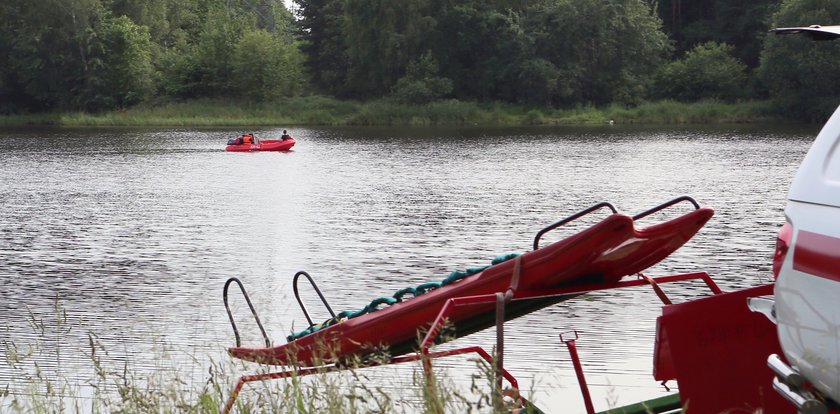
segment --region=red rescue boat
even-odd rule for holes
[[[376,300],[362,311],[343,319],[344,312],[321,325],[312,324],[305,332],[291,335],[288,343],[271,347],[266,337],[266,347],[248,347],[238,345],[227,350],[233,357],[265,364],[279,365],[312,366],[338,361],[355,356],[365,357],[387,347],[391,355],[400,355],[418,349],[418,331],[427,330],[450,299],[474,297],[508,291],[514,292],[513,301],[505,308],[505,319],[509,320],[576,296],[551,294],[551,290],[593,284],[608,285],[616,283],[625,276],[636,274],[661,261],[688,241],[715,214],[711,208],[702,208],[690,197],[682,197],[632,217],[619,213],[610,203],[601,203],[545,228],[535,238],[533,251],[496,261],[486,269],[474,269],[474,274],[406,299],[388,300],[389,306],[380,310]],[[490,303],[467,307],[448,316],[454,329],[447,338],[461,337],[495,325],[494,305]],[[539,246],[540,238],[547,232],[603,207],[608,207],[614,212],[596,224],[574,235],[543,247]],[[694,210],[673,219],[646,227],[636,227],[636,220],[687,199],[695,206]]]
[[[229,140],[225,151],[232,152],[270,151],[288,151],[295,145],[296,141],[291,137],[286,139],[278,140],[260,140],[252,136],[245,136]]]

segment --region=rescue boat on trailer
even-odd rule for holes
[[[571,285],[614,284],[625,276],[636,274],[661,261],[688,241],[713,216],[713,209],[697,205],[693,199],[683,197],[634,218],[620,213],[610,203],[602,203],[546,228],[535,239],[534,250],[520,255],[512,255],[498,259],[491,265],[459,280],[431,288],[420,285],[421,294],[411,297],[402,290],[385,300],[377,300],[359,311],[339,313],[320,326],[310,322],[310,329],[302,334],[288,336],[289,343],[275,346],[255,347],[236,346],[228,350],[232,357],[265,364],[309,366],[369,354],[385,348],[393,355],[399,355],[417,348],[418,330],[427,330],[449,299],[479,296],[509,291],[533,293],[531,300],[516,301],[507,308],[508,320],[573,297],[573,295],[539,299],[540,293]],[[493,304],[471,307],[448,318],[455,328],[450,338],[463,336],[493,326]],[[568,238],[540,247],[538,242],[545,233],[584,215],[603,208],[610,208],[613,213],[594,225]],[[695,206],[694,210],[676,218],[647,227],[636,227],[635,220],[674,204],[680,201],[691,201]]]
[[[308,331],[288,336],[288,343],[273,346],[262,328],[266,346],[242,346],[234,320],[228,308],[237,343],[227,351],[234,357],[263,364],[303,367],[339,362],[355,356],[365,357],[386,347],[392,356],[418,350],[418,332],[429,330],[452,300],[485,297],[504,291],[512,302],[505,308],[505,321],[574,297],[580,293],[558,294],[558,289],[592,286],[614,286],[625,276],[634,275],[663,260],[693,237],[714,214],[714,209],[702,207],[689,197],[680,197],[632,217],[621,213],[608,203],[600,203],[545,228],[536,235],[532,251],[500,258],[484,269],[468,269],[466,277],[431,288],[417,286],[423,292],[407,298],[403,289],[386,301],[376,300],[359,312],[334,313],[313,281],[309,278],[333,317],[322,324],[314,324],[302,302],[301,307],[310,324]],[[448,315],[452,328],[448,340],[494,326],[493,302],[464,307]],[[611,209],[611,214],[585,230],[564,239],[541,247],[539,242],[545,234],[581,217],[605,208]],[[645,227],[636,226],[636,221],[682,202],[690,202],[694,209],[675,218]],[[223,292],[226,308],[228,287],[235,281],[245,293],[241,281],[232,277],[225,285]],[[294,285],[296,296],[298,276],[309,274],[298,272]]]

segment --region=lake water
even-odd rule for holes
[[[0,333],[8,362],[0,365],[0,388],[23,394],[21,378],[31,365],[9,366],[10,347],[38,362],[42,373],[85,383],[90,367],[90,332],[107,351],[106,362],[144,372],[175,369],[198,382],[204,382],[211,362],[228,360],[224,349],[235,342],[220,295],[225,280],[233,275],[242,279],[273,341],[281,344],[289,330],[305,328],[305,321],[292,295],[291,277],[301,269],[313,275],[334,309],[358,309],[373,298],[427,281],[440,280],[454,270],[485,265],[498,254],[529,251],[535,233],[547,225],[603,200],[632,215],[681,195],[692,195],[700,204],[716,208],[716,215],[689,244],[645,273],[653,276],[707,270],[725,291],[770,282],[771,258],[789,184],[817,129],[726,126],[648,128],[629,126],[573,128],[291,128],[298,143],[290,153],[225,153],[225,140],[246,130],[48,129],[0,131]],[[597,411],[666,394],[652,377],[651,361],[655,322],[662,305],[649,287],[591,294],[506,323],[505,363],[527,394],[548,412],[585,412],[567,350],[557,335],[577,329],[578,346]],[[476,366],[465,357],[436,362],[458,382],[468,382]],[[259,332],[247,319],[247,308],[239,295],[232,295],[245,343],[259,344]],[[665,285],[676,302],[707,293],[698,283]],[[492,350],[496,335],[493,329],[460,339],[447,346],[480,345]],[[318,318],[326,317],[313,293],[302,295]],[[264,138],[277,138],[280,129],[253,131]]]

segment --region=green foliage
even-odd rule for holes
[[[517,83],[519,88],[520,100],[530,104],[549,105],[560,97],[568,97],[572,92],[568,83],[561,82],[562,73],[553,63],[543,58],[534,58],[521,64],[517,78]]]
[[[276,98],[279,94],[278,84],[282,76],[281,56],[270,34],[262,30],[248,31],[235,43],[231,64],[233,71],[232,75],[237,93],[244,97],[260,101]]]
[[[311,77],[313,85],[319,90],[326,93],[337,95],[342,95],[345,91],[348,65],[346,47],[343,33],[345,29],[344,0],[295,0],[299,6],[301,34],[304,41],[300,48],[306,57],[305,64]]]
[[[300,94],[306,86],[298,44],[289,41],[290,17],[288,13],[271,12],[269,5],[274,3],[260,2],[256,4],[244,2],[242,8],[232,9],[218,6],[207,9],[202,28],[195,36],[195,43],[179,43],[160,55],[159,63],[161,75],[158,84],[159,92],[165,96],[183,99],[190,99],[210,97],[241,97],[262,101]]]
[[[768,17],[781,1],[777,0],[659,0],[655,2],[656,10],[663,20],[665,30],[675,42],[676,50],[680,56],[702,43],[713,42],[734,45],[733,55],[751,68],[757,67],[763,40],[768,30],[767,23]]]
[[[662,66],[658,72],[656,88],[660,97],[668,97],[682,101],[693,101],[705,99],[716,99],[731,102],[744,97],[744,87],[746,83],[746,65],[732,56],[733,46],[712,42],[708,42],[697,46],[686,53],[682,59],[670,62]]]
[[[196,92],[200,87],[200,72],[198,69],[198,54],[193,47],[184,44],[184,46],[163,51],[156,62],[157,72],[156,86],[158,95],[171,98],[182,99],[193,98],[197,96]]]
[[[527,112],[524,119],[523,118],[523,123],[529,125],[538,125],[547,123],[547,119],[543,116],[542,112],[534,109]]]
[[[44,0],[32,2],[0,2],[0,112],[102,110],[127,107],[152,100],[228,97],[245,94],[266,97],[278,96],[277,89],[282,89],[284,94],[297,94],[305,84],[300,66],[301,57],[291,35],[295,29],[292,16],[280,0],[234,0],[223,2],[200,0]],[[260,54],[252,53],[248,58],[258,57],[287,69],[271,74],[248,72],[240,65],[234,70],[234,59],[243,34],[260,30],[270,33],[267,43],[258,45]],[[279,82],[275,87],[255,91],[254,83]]]
[[[366,102],[358,107],[343,123],[349,125],[463,125],[476,123],[493,124],[493,118],[489,116],[490,112],[482,110],[479,106],[474,103],[450,100],[435,101],[423,106],[401,104],[388,99],[384,99]]]
[[[94,101],[99,108],[122,108],[142,102],[152,92],[151,38],[146,26],[139,26],[123,15],[122,17],[108,20],[103,26],[101,37],[103,44],[103,53],[100,80],[101,84]]]
[[[310,78],[305,69],[305,57],[300,48],[301,42],[295,42],[284,46],[283,58],[281,63],[284,67],[285,73],[284,79],[285,83],[284,87],[286,92],[283,96],[297,96],[310,93],[312,89]]]
[[[437,0],[436,4],[432,4],[438,22],[436,31],[430,35],[430,42],[433,54],[440,63],[441,75],[453,81],[453,94],[460,99],[493,100],[498,99],[515,100],[517,95],[515,80],[520,62],[528,57],[530,50],[529,41],[522,26],[523,11],[501,2]]]
[[[99,80],[97,76],[102,65],[103,46],[98,36],[98,31],[105,19],[107,13],[98,0],[46,0],[34,2],[3,2],[0,11],[0,25],[9,41],[8,46],[0,47],[4,55],[0,59],[5,77],[4,85],[6,90],[0,101],[12,98],[25,109],[45,110],[81,107],[92,100],[97,91]]]
[[[632,108],[614,105],[609,106],[602,111],[605,119],[613,119],[617,123],[693,124],[702,123],[738,123],[767,121],[770,117],[769,103],[760,101],[740,102],[735,105],[714,100],[705,100],[689,103],[665,100],[657,102],[643,104]]]
[[[584,103],[598,105],[614,102],[626,104],[637,104],[645,97],[651,82],[654,69],[663,61],[670,49],[658,18],[650,13],[645,3],[638,0],[613,0],[593,2],[586,0],[551,1],[531,9],[526,24],[538,55],[554,67],[544,64],[536,67],[532,61],[529,71],[539,68],[546,86],[556,86],[551,99],[555,104],[568,105]]]
[[[748,63],[756,61],[758,41],[766,30],[764,20],[774,0],[762,0],[746,4],[733,0],[671,1],[611,0],[594,2],[585,0],[523,0],[515,1],[443,0],[300,0],[306,62],[315,83],[325,92],[345,97],[366,98],[383,96],[390,92],[404,102],[416,95],[420,101],[428,100],[428,88],[407,76],[408,67],[428,50],[439,65],[439,76],[452,82],[451,96],[471,100],[501,100],[531,104],[559,106],[620,104],[635,105],[649,97],[657,69],[667,58],[671,49],[670,41],[662,30],[662,21],[654,12],[667,17],[669,29],[683,51],[702,41],[721,39],[737,46],[728,53],[749,57]],[[728,57],[724,63],[734,67],[739,66]],[[718,89],[716,96],[730,95]],[[741,81],[741,69],[735,80]]]
[[[100,111],[186,100],[221,99],[270,102],[315,92],[348,99],[375,99],[426,109],[442,98],[483,102],[506,102],[555,108],[600,107],[612,104],[633,107],[653,96],[663,99],[749,99],[766,90],[784,113],[817,121],[834,107],[840,81],[826,74],[826,68],[837,66],[839,42],[813,44],[803,39],[768,37],[758,73],[764,89],[743,87],[746,82],[757,84],[743,68],[757,66],[759,47],[766,34],[768,14],[776,10],[779,0],[695,0],[296,0],[298,14],[294,17],[281,0],[41,0],[0,2],[0,113]],[[824,0],[784,0],[773,17],[774,27],[838,22],[838,4]],[[436,116],[424,112],[408,118],[410,123],[437,123]],[[494,110],[489,122],[509,122],[505,110]],[[666,64],[673,41],[682,58]],[[553,122],[551,116],[532,116],[526,123]],[[310,111],[305,118],[318,123],[317,111]],[[660,81],[653,95],[655,74]]]
[[[210,10],[205,19],[204,27],[200,34],[196,48],[195,65],[191,68],[194,72],[190,76],[197,77],[196,88],[193,92],[194,96],[207,97],[227,96],[233,92],[233,56],[236,45],[243,34],[243,28],[250,27],[251,23],[244,17],[237,17],[229,15],[224,9]]]
[[[158,42],[169,33],[170,29],[169,19],[167,17],[167,0],[110,0],[110,9],[115,17],[123,17],[131,21],[140,26],[146,27],[148,32],[154,36],[154,41]]]
[[[435,29],[435,20],[427,15],[426,0],[345,0],[344,7],[343,33],[346,44],[346,53],[349,67],[348,74],[348,81],[351,91],[358,96],[381,96],[389,93],[410,63],[419,57],[425,42],[426,34]]]
[[[807,121],[816,122],[825,120],[837,106],[840,93],[840,78],[833,75],[840,66],[840,41],[815,42],[801,35],[767,36],[758,72],[779,112],[784,115]],[[773,27],[791,27],[840,21],[840,3],[826,0],[784,0],[779,11],[773,17]]]
[[[399,101],[403,103],[425,104],[443,97],[452,91],[452,83],[449,79],[438,76],[438,65],[431,53],[427,51],[416,61],[409,64],[406,75],[398,80],[393,93],[394,97]]]
[[[522,106],[498,101],[479,103],[450,99],[433,101],[425,105],[403,104],[389,98],[360,102],[341,100],[320,96],[300,96],[265,102],[258,102],[251,100],[195,100],[151,106],[143,104],[127,109],[97,114],[76,113],[0,116],[0,126],[51,125],[82,126],[236,126],[347,125],[492,125],[608,124],[611,119],[616,123],[637,123],[660,124],[676,123],[767,122],[772,116],[770,101],[742,101],[736,104],[729,104],[718,101],[701,101],[690,103],[671,101],[660,101],[632,107],[615,104],[600,108],[583,106],[567,109]]]

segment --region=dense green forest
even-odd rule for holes
[[[204,99],[240,102],[278,102],[288,97],[318,95],[356,101],[384,100],[405,105],[424,105],[443,100],[504,103],[537,108],[568,108],[616,105],[631,107],[647,102],[668,100],[686,102],[709,100],[730,103],[767,99],[779,114],[809,121],[824,119],[840,102],[840,42],[813,42],[801,37],[768,35],[768,28],[817,24],[840,24],[840,2],[829,0],[413,0],[296,0],[291,11],[279,0],[36,0],[0,3],[0,114],[82,111],[91,113]]]

